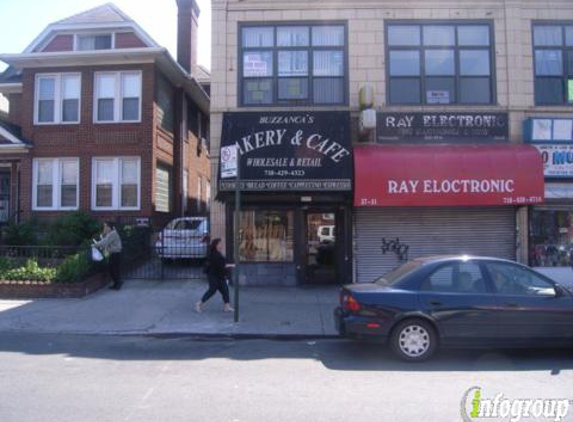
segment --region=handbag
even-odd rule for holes
[[[104,257],[100,250],[95,247],[96,246],[91,246],[91,257],[92,261],[99,262],[103,260],[104,258]]]
[[[210,270],[210,264],[209,260],[206,260],[203,265],[203,270],[202,270],[204,274],[208,274]]]

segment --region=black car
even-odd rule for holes
[[[511,261],[485,257],[449,256],[416,259],[408,262],[372,283],[347,285],[340,291],[340,306],[334,311],[337,329],[341,336],[358,339],[369,339],[386,342],[400,358],[410,361],[421,361],[427,359],[440,347],[504,347],[573,345],[573,294],[552,280],[528,267]]]

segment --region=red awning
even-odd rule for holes
[[[544,177],[542,159],[537,149],[528,145],[371,145],[354,147],[355,173],[355,187],[354,206],[467,206],[490,205],[525,205],[542,203],[544,198]]]

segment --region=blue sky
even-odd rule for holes
[[[1,23],[0,53],[20,53],[51,23],[109,2],[104,0],[0,0],[0,19]],[[115,0],[112,2],[133,19],[159,44],[168,48],[172,55],[176,58],[176,37],[177,9],[175,0]],[[211,21],[210,0],[196,0],[200,8],[198,62],[206,67],[210,68]],[[0,61],[0,72],[5,69],[7,65]]]

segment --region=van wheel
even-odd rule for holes
[[[400,359],[412,362],[421,362],[431,357],[437,349],[438,345],[438,338],[435,329],[427,322],[420,319],[410,319],[401,322],[394,328],[391,335],[390,344],[392,350]]]

